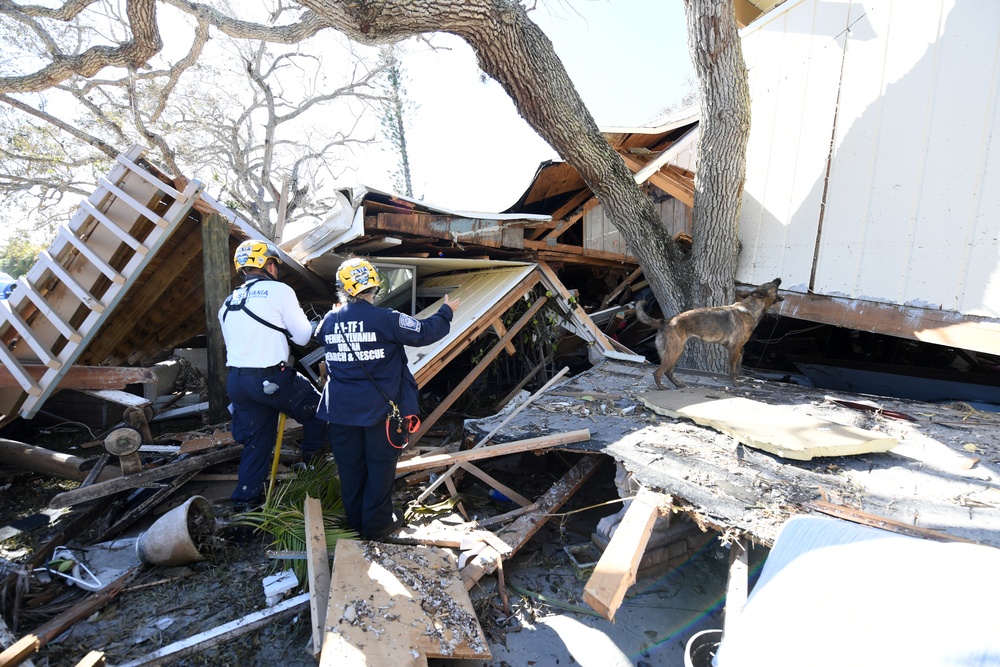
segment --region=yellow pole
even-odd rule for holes
[[[267,496],[270,497],[274,489],[279,463],[284,430],[285,430],[286,415],[280,412],[279,416],[276,441],[274,449],[274,453],[269,482]]]

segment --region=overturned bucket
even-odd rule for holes
[[[215,517],[211,504],[202,496],[193,496],[181,505],[171,510],[158,519],[148,530],[140,535],[136,543],[138,557],[145,564],[168,566],[180,565],[206,559],[199,550],[199,544],[203,538],[211,536],[215,530]]]

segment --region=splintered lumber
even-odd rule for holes
[[[322,645],[329,594],[331,574],[322,507],[319,499],[307,496],[304,503],[304,517],[307,552],[307,569],[309,581],[310,603],[312,627],[313,655],[319,655]]]
[[[129,367],[80,366],[72,365],[58,383],[59,388],[78,390],[122,389],[130,384],[153,384],[157,379],[155,374],[150,368]],[[0,365],[0,389],[19,388],[20,385],[5,366]],[[25,370],[36,382],[48,370],[47,366],[40,364],[22,364]]]
[[[749,581],[748,550],[748,542],[746,538],[737,538],[730,546],[730,555],[723,631],[724,635],[733,631],[748,599]]]
[[[529,398],[516,407],[504,420],[471,448],[474,450],[483,447],[497,432],[519,413],[545,392],[569,371],[569,367],[564,367]],[[457,469],[457,465],[453,465],[443,474],[426,488],[417,498],[417,502],[421,502],[429,496],[439,485],[452,476]],[[526,505],[531,503],[522,503]]]
[[[89,472],[82,469],[87,459],[61,453],[44,448],[12,440],[0,438],[0,460],[6,465],[15,466],[31,471],[54,475],[81,482],[87,479]],[[107,480],[118,477],[122,474],[117,467],[109,467],[99,474],[99,479]]]
[[[656,521],[661,512],[659,506],[666,497],[643,488],[631,502],[625,515],[603,553],[585,587],[582,600],[608,620],[612,620],[628,589],[635,581],[640,562]]]
[[[261,628],[279,619],[294,615],[306,609],[309,604],[309,592],[284,600],[273,606],[240,618],[207,631],[168,645],[147,655],[117,666],[118,667],[148,667],[173,664],[181,658],[195,654]]]
[[[103,667],[106,663],[105,654],[100,651],[90,651],[83,659],[77,663],[74,667]]]
[[[217,430],[212,435],[190,439],[181,443],[179,452],[183,454],[212,449],[225,445],[228,445],[234,442],[231,431],[225,431]]]
[[[537,502],[538,511],[521,516],[496,537],[511,547],[511,555],[517,552],[549,519],[551,514],[558,510],[600,466],[604,457],[590,455],[584,457],[546,492]],[[463,567],[460,574],[467,589],[471,588],[481,577],[491,573],[495,570],[498,551],[489,546],[482,550]]]
[[[803,507],[838,518],[868,526],[913,537],[948,542],[962,542],[974,544],[981,544],[976,541],[905,523],[859,510],[819,500],[807,502]]]
[[[331,581],[324,640],[320,661],[320,667],[340,667],[344,665],[358,665],[395,667],[425,665],[429,657],[460,659],[490,659],[491,653],[471,601],[457,574],[454,554],[442,549],[339,539],[335,549],[335,566]]]
[[[3,651],[14,646],[17,642],[17,638],[11,633],[1,614],[0,616],[0,651]],[[26,657],[21,659],[19,663],[10,663],[13,664],[20,664],[26,667],[34,667],[34,663]],[[35,643],[31,640],[26,640],[26,643]],[[34,649],[30,652],[32,653],[38,649]],[[4,664],[2,661],[0,665]],[[20,653],[19,649],[17,652]]]
[[[114,599],[141,568],[133,567],[102,589],[88,596],[78,603],[40,626],[0,654],[0,667],[8,667],[20,664],[27,658],[57,638],[76,622],[103,608]]]
[[[239,456],[243,449],[243,445],[234,445],[223,449],[196,457],[165,464],[157,468],[147,470],[131,475],[94,484],[58,494],[52,500],[49,506],[55,508],[66,507],[114,494],[120,491],[146,486],[152,483],[189,472],[200,470],[208,466],[233,459]]]
[[[703,387],[687,387],[682,389],[649,391],[639,395],[642,402],[654,412],[674,418],[686,418],[729,435],[745,445],[792,460],[809,460],[818,456],[837,456],[884,452],[896,446],[897,440],[884,434],[844,425],[804,414],[788,406],[774,405],[730,395],[720,390]]]
[[[484,448],[476,448],[448,454],[440,454],[413,458],[397,463],[397,475],[445,465],[459,463],[517,453],[542,449],[572,443],[590,440],[589,428],[551,436],[544,436],[506,443],[499,444]]]
[[[507,345],[547,302],[547,297],[542,296],[516,321],[506,333],[483,357],[458,385],[449,393],[423,422],[421,428],[411,438],[412,443],[419,441],[452,405],[474,382]],[[534,285],[533,281],[518,294],[518,299]],[[503,311],[498,314],[502,315]]]

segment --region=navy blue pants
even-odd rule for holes
[[[329,442],[336,462],[341,483],[341,492],[347,521],[349,525],[367,539],[378,539],[394,523],[392,497],[397,460],[402,450],[394,448],[387,440],[384,421],[372,426],[364,427],[329,424]]]
[[[253,505],[262,502],[266,481],[269,476],[276,441],[279,414],[283,413],[303,426],[303,438],[301,444],[302,458],[307,461],[322,452],[327,442],[327,424],[315,417],[316,410],[321,395],[306,378],[291,367],[287,367],[268,376],[242,375],[234,368],[227,374],[227,389],[232,409],[232,432],[234,441],[244,444],[238,471],[237,485],[232,495],[233,503]],[[277,385],[277,389],[272,394],[265,393],[264,380]]]

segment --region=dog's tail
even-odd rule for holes
[[[645,325],[650,327],[657,328],[661,327],[664,323],[663,320],[657,319],[650,316],[645,312],[645,301],[643,300],[637,302],[635,306],[636,316],[639,321]]]

